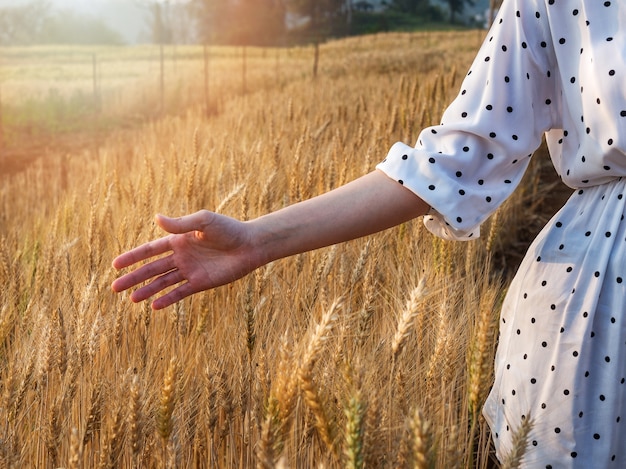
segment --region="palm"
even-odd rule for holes
[[[143,260],[154,259],[115,281],[112,286],[115,291],[122,291],[150,280],[150,282],[134,291],[130,298],[134,301],[142,301],[171,287],[172,289],[153,302],[153,308],[159,309],[174,303],[194,293],[222,285],[237,279],[254,269],[257,265],[252,261],[249,250],[249,242],[245,224],[230,218],[205,211],[201,211],[179,219],[173,219],[162,217],[157,218],[158,224],[171,234],[138,247],[116,258],[113,263],[114,267],[119,268],[127,267]]]

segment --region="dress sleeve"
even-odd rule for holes
[[[558,75],[545,4],[543,0],[505,0],[463,83],[459,95],[445,111],[440,125],[427,128],[421,132],[415,148],[399,142],[393,145],[384,161],[376,167],[415,193],[431,206],[431,212],[423,219],[430,232],[447,239],[465,240],[478,237],[480,226],[513,191],[520,181],[533,153],[541,143],[542,134],[556,125],[560,96],[556,91]]]

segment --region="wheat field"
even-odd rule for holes
[[[135,127],[111,132],[104,143],[67,154],[50,152],[22,171],[1,179],[0,204],[0,466],[11,468],[201,468],[340,467],[493,468],[489,431],[479,412],[490,385],[500,303],[526,231],[543,217],[538,208],[546,193],[542,164],[534,163],[518,192],[483,228],[483,238],[469,243],[452,243],[433,238],[418,220],[367,238],[277,261],[230,285],[200,294],[158,313],[111,291],[110,284],[117,274],[110,265],[116,254],[161,234],[152,220],[155,212],[178,215],[206,208],[247,220],[330,189],[370,171],[395,141],[414,142],[421,127],[434,123],[455,94],[485,32],[388,34],[330,42],[321,47],[319,72],[315,80],[304,66],[288,80],[225,98],[218,112],[208,118],[202,106],[190,104],[179,112]],[[505,467],[516,467],[520,454],[512,454]],[[198,86],[191,72],[188,86]],[[268,53],[267,68],[275,59]]]

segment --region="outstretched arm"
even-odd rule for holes
[[[113,266],[118,269],[128,267],[138,262],[156,258],[112,282],[113,291],[119,292],[149,281],[132,293],[131,298],[134,302],[142,301],[170,287],[175,287],[152,303],[154,309],[164,308],[192,294],[232,282],[259,267],[277,259],[365,236],[391,227],[426,213],[429,206],[413,193],[379,171],[373,172],[327,193],[246,222],[238,221],[229,217],[204,210],[179,218],[169,218],[157,214],[156,222],[170,235],[147,243],[122,254],[113,261]]]

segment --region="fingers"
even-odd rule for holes
[[[154,256],[160,255],[171,250],[170,239],[169,235],[153,241],[148,242],[129,251],[115,258],[112,264],[115,269],[121,269]],[[193,214],[177,218],[171,218],[160,214],[156,215],[155,219],[158,225],[166,231],[173,234],[181,234],[200,229],[210,221],[211,212],[205,210],[201,210]]]
[[[179,286],[166,294],[154,300],[151,307],[155,310],[161,309],[171,305],[197,292],[191,285],[190,283],[184,283]]]
[[[170,237],[164,237],[159,239],[146,243],[131,250],[115,258],[112,264],[114,268],[119,269],[127,267],[140,261],[142,261],[154,256],[160,255],[171,250],[170,241]]]
[[[142,301],[168,288],[184,281],[185,279],[173,263],[173,257],[170,255],[150,262],[115,280],[110,287],[116,292],[120,292],[136,286],[152,279],[150,283],[141,287],[131,294],[132,301],[137,302]],[[172,245],[173,236],[169,235],[159,239],[146,243],[118,256],[114,259],[112,264],[114,268],[121,269],[173,250]],[[171,218],[160,214],[155,217],[156,223],[163,229],[169,233],[176,234],[182,234],[202,229],[213,222],[212,213],[206,210],[202,210],[192,214],[177,218]],[[162,309],[198,291],[185,282],[153,302],[153,309]]]
[[[131,294],[131,300],[134,302],[138,302],[143,301],[155,295],[165,289],[185,280],[182,274],[177,270],[172,270],[159,277],[155,278],[152,282],[138,289]]]
[[[169,272],[175,268],[175,267],[172,255],[156,260],[140,267],[134,271],[127,274],[115,280],[112,284],[112,289],[117,292],[120,292],[153,278]]]
[[[159,214],[157,214],[155,218],[156,222],[161,228],[170,233],[176,234],[180,234],[202,229],[202,225],[206,225],[210,218],[211,211],[201,210],[192,214],[176,218],[172,218]]]

